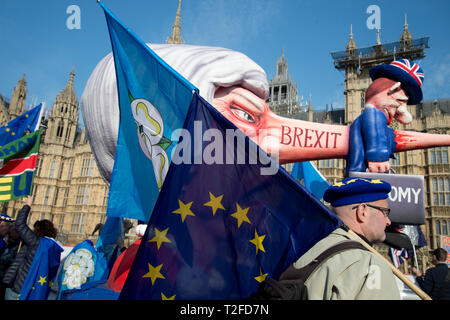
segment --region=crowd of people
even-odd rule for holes
[[[10,300],[29,299],[48,299],[60,264],[61,245],[55,240],[57,231],[52,222],[44,219],[35,222],[32,230],[26,223],[32,204],[32,197],[27,197],[15,220],[4,213],[0,215],[0,272],[1,286],[0,299]],[[391,189],[390,184],[380,180],[353,178],[346,178],[329,187],[325,193],[324,200],[330,203],[335,213],[344,223],[343,227],[337,229],[320,241],[294,263],[291,268],[302,268],[327,249],[341,241],[356,240],[362,241],[371,246],[375,243],[384,241],[386,236],[384,230],[390,223],[387,197]],[[400,294],[392,271],[388,263],[372,252],[367,250],[352,248],[338,253],[327,260],[305,280],[305,284],[308,288],[309,299],[327,300],[336,299],[352,300],[357,299],[369,300],[376,299],[400,299]],[[424,276],[416,268],[411,269],[416,276],[418,286],[435,300],[450,300],[450,273],[446,263],[447,251],[441,248],[432,251],[436,267],[428,269]],[[115,279],[108,279],[108,286],[119,292],[125,279],[119,279],[117,269],[126,269],[125,273],[121,270],[119,274],[127,274],[139,246],[138,242],[121,254],[112,268],[111,276]],[[47,266],[48,272],[45,276],[36,271],[41,260],[50,261],[50,255],[58,262]],[[32,296],[36,288],[45,285],[44,292],[41,296]],[[143,237],[144,231],[139,229],[139,235]],[[44,241],[50,245],[43,246]]]

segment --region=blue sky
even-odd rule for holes
[[[270,81],[275,72],[276,62],[283,48],[288,62],[288,71],[298,86],[299,94],[307,98],[311,95],[313,105],[317,111],[332,103],[335,108],[344,107],[344,72],[335,69],[330,55],[332,51],[344,50],[349,37],[351,23],[357,47],[363,47],[375,44],[377,31],[368,29],[367,22],[371,15],[365,12],[370,5],[378,5],[381,15],[381,42],[399,41],[403,28],[405,12],[408,18],[409,29],[415,38],[431,36],[426,58],[419,62],[426,74],[423,88],[425,100],[450,97],[450,46],[448,34],[450,30],[450,0],[411,1],[351,0],[182,0],[182,37],[186,44],[217,46],[229,48],[242,52],[263,67]],[[0,0],[0,93],[9,99],[18,80],[25,74],[28,88],[27,105],[45,101],[47,108],[51,107],[57,94],[63,89],[73,67],[75,71],[75,90],[80,101],[87,80],[94,67],[111,49],[106,23],[101,7],[93,0],[70,1],[62,0],[20,1]],[[145,42],[164,43],[170,34],[179,0],[103,0],[107,7]],[[66,22],[72,14],[65,12],[70,5],[77,5],[80,9],[80,29],[67,29]]]

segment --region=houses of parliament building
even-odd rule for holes
[[[86,239],[96,240],[97,236],[92,234],[96,225],[105,221],[108,195],[108,187],[100,175],[84,128],[79,129],[79,101],[74,90],[75,73],[72,71],[65,86],[56,97],[48,117],[42,121],[43,131],[34,181],[33,198],[33,206],[29,219],[30,226],[37,220],[46,219],[53,221],[59,232],[58,240],[66,245],[74,245]],[[380,43],[380,33],[373,47],[357,48],[352,31],[345,50],[331,53],[335,69],[345,71],[345,109],[319,111],[315,112],[310,98],[308,108],[303,108],[298,101],[297,84],[289,77],[287,60],[283,53],[277,62],[275,75],[270,81],[270,97],[267,102],[271,109],[282,116],[323,123],[350,124],[361,112],[364,107],[364,93],[371,82],[367,71],[374,65],[390,62],[397,58],[420,59],[425,57],[425,50],[428,46],[428,37],[413,39],[405,19],[405,25],[399,41],[391,43]],[[409,151],[396,154],[398,158],[392,161],[392,166],[397,174],[411,174],[425,176],[426,225],[421,227],[428,243],[427,251],[440,246],[440,236],[450,234],[450,168],[448,147]],[[450,99],[439,99],[408,107],[414,119],[412,123],[406,126],[392,123],[397,129],[444,134],[450,134]],[[25,75],[18,82],[9,100],[0,96],[0,124],[2,125],[24,112],[27,93]],[[322,174],[332,183],[344,177],[345,159],[330,159],[313,162]],[[171,36],[167,39],[167,43],[181,43],[180,0]],[[22,205],[22,201],[2,202],[3,211],[15,218]]]

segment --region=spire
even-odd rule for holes
[[[9,110],[10,116],[13,118],[21,114],[25,111],[25,104],[27,93],[26,83],[25,78],[25,74],[23,74],[22,77],[17,83],[16,87],[14,88],[12,96],[10,101]]]
[[[79,102],[74,89],[74,79],[75,73],[73,68],[70,74],[69,79],[64,89],[59,92],[51,109],[49,117],[48,128],[46,129],[45,142],[48,143],[53,143],[63,145],[67,147],[73,147],[74,142],[78,125],[79,112],[78,107]]]
[[[403,47],[408,46],[410,45],[413,38],[408,28],[407,18],[407,14],[405,12],[405,19],[403,31],[401,35],[400,41],[401,41]]]
[[[309,97],[309,102],[307,111],[309,112],[313,112],[313,108],[311,100],[311,93]]]
[[[380,33],[380,29],[377,29],[377,36],[376,45],[381,45]]]
[[[282,53],[281,57],[277,60],[276,75],[277,78],[286,80],[288,76],[287,73],[287,61],[284,55],[284,48],[282,48]]]
[[[177,11],[173,27],[172,28],[172,32],[171,36],[167,39],[166,43],[169,44],[182,44],[181,33],[181,0],[179,0],[178,5]]]
[[[356,43],[355,43],[353,34],[352,29],[352,25],[351,23],[350,38],[348,42],[346,47],[346,51],[351,55],[356,53],[356,47],[357,49]]]
[[[311,93],[309,96],[309,103],[307,111],[308,115],[307,116],[308,121],[313,121],[313,108],[311,100]]]
[[[73,80],[75,75],[74,70],[73,68],[70,74],[70,77],[68,82],[68,86],[69,85],[73,87]]]
[[[73,68],[70,74],[69,79],[64,89],[57,95],[56,100],[56,101],[60,101],[69,102],[75,105],[76,106],[78,106],[78,100],[76,94],[74,90],[74,78],[75,74]]]

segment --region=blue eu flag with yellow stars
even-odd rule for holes
[[[317,242],[341,225],[340,220],[261,149],[201,97],[194,94],[179,143],[147,228],[119,299],[182,299],[240,299],[249,297],[266,278],[278,278],[282,272]]]
[[[29,131],[28,133],[34,132],[38,129],[42,115],[43,108],[41,103],[39,105],[33,108],[19,116],[13,119],[6,124],[0,127],[0,147],[4,146],[9,143],[22,137]]]
[[[39,244],[27,275],[25,279],[20,292],[18,296],[18,300],[46,300],[55,281],[55,279],[60,263],[60,257],[63,249],[57,242],[50,238],[44,237],[40,237]]]

